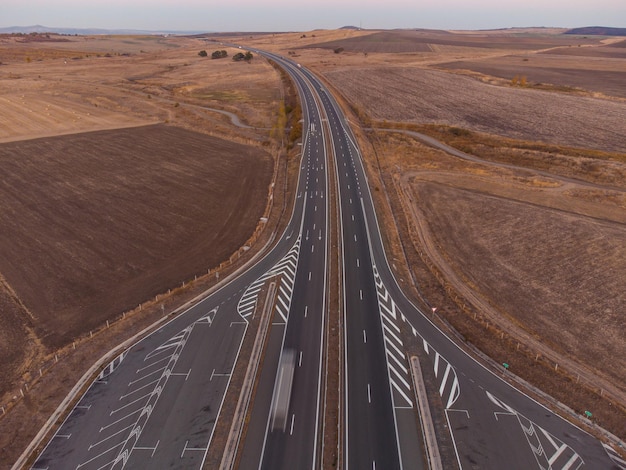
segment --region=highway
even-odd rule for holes
[[[256,263],[204,299],[125,351],[94,381],[31,468],[35,469],[202,468],[251,316],[258,314],[257,301],[263,286],[276,281],[276,302],[245,441],[241,441],[239,468],[321,468],[325,333],[327,320],[330,260],[329,219],[329,174],[334,171],[339,208],[340,251],[345,348],[343,430],[343,469],[425,469],[415,399],[401,331],[408,331],[420,341],[433,366],[425,372],[439,381],[439,396],[429,399],[442,401],[459,468],[530,469],[620,468],[600,442],[509,385],[462,351],[403,294],[386,257],[367,178],[356,141],[341,110],[324,85],[309,70],[274,54],[250,49],[274,60],[294,78],[302,103],[304,120],[301,164],[293,216],[275,246]]]
[[[439,398],[443,405],[459,468],[506,469],[548,468],[552,469],[605,468],[625,469],[626,463],[594,437],[555,414],[505,381],[468,355],[430,321],[402,292],[386,257],[373,203],[357,144],[348,123],[336,102],[322,83],[308,70],[299,68],[319,96],[326,115],[335,159],[341,217],[346,356],[345,401],[345,468],[419,468],[421,456],[416,454],[415,403],[398,326],[401,322],[420,342],[432,365],[428,372],[438,382]],[[272,57],[282,64],[285,59]]]

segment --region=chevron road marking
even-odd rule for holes
[[[422,338],[424,350],[428,355],[434,355],[433,362],[433,369],[435,377],[440,380],[439,387],[439,393],[445,403],[445,409],[451,409],[452,405],[456,402],[460,395],[460,386],[456,372],[453,366],[448,363],[446,359],[442,356]],[[419,334],[413,328],[413,333],[416,337]]]
[[[389,377],[392,388],[396,391],[400,398],[405,403],[396,404],[396,399],[392,396],[394,403],[394,407],[412,408],[413,404],[411,388],[411,379],[405,356],[403,343],[400,337],[400,329],[396,323],[399,311],[385,287],[375,265],[373,265],[374,275],[377,291],[377,295],[385,348]]]
[[[548,470],[574,470],[579,468],[584,465],[583,459],[570,447],[526,417],[486,390],[487,396],[491,402],[506,412],[505,414],[516,416],[529,446],[540,468]],[[494,412],[496,419],[499,412]]]
[[[286,324],[289,311],[295,279],[301,243],[301,235],[299,235],[290,251],[272,268],[260,277],[250,285],[240,300],[237,307],[239,315],[247,321],[249,317],[253,314],[261,287],[267,279],[277,276],[282,276],[277,297],[276,310],[282,319]]]
[[[626,460],[619,455],[612,447],[604,443],[602,444],[609,457],[617,466],[620,470],[626,470]]]

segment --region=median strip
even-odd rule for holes
[[[248,366],[231,426],[222,460],[220,464],[220,470],[229,470],[233,468],[235,464],[240,441],[244,428],[245,420],[253,392],[261,357],[265,344],[275,303],[277,291],[277,281],[272,281],[269,286],[263,309],[259,327],[253,347]]]
[[[443,470],[442,462],[436,438],[434,425],[430,411],[426,389],[418,356],[412,356],[410,360],[411,368],[411,373],[419,410],[419,415],[421,423],[427,451],[429,466],[431,470]]]

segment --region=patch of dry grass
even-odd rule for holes
[[[132,126],[160,122],[189,126],[189,115],[177,107],[175,103],[188,103],[206,107],[224,109],[239,115],[241,120],[252,126],[266,127],[276,116],[280,99],[280,78],[272,67],[261,59],[245,63],[236,63],[229,59],[214,60],[197,56],[200,49],[210,50],[210,44],[198,39],[180,38],[122,37],[113,38],[79,37],[65,43],[42,43],[16,44],[5,41],[0,43],[3,60],[0,77],[0,102],[4,108],[0,120],[0,142],[38,137]],[[211,132],[206,123],[203,127],[195,124],[195,130]],[[28,62],[22,58],[36,55],[39,59]],[[214,113],[213,120],[225,120]],[[229,132],[235,137],[242,132]],[[228,49],[231,56],[236,50]],[[5,52],[10,60],[4,61]],[[226,132],[223,127],[216,133]]]

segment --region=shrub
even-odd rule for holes
[[[205,51],[207,50],[202,50],[197,54],[201,57],[207,57],[208,55],[209,54]]]
[[[227,51],[223,50],[216,50],[218,51],[214,51],[211,56],[212,59],[218,59],[227,57]]]

